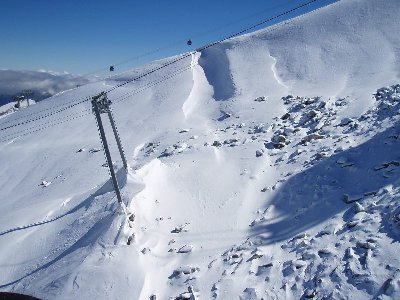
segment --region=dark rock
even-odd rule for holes
[[[213,145],[211,146],[218,147],[222,146],[221,142],[217,141],[215,141],[211,144]]]

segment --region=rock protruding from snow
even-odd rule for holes
[[[193,248],[193,246],[191,245],[186,245],[182,246],[182,247],[178,249],[177,253],[188,253],[192,252]]]

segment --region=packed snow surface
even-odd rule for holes
[[[73,102],[109,89],[170,59],[163,60],[102,82],[96,82],[6,114],[0,120],[0,212],[0,289],[32,295],[44,299],[370,299],[400,299],[400,151],[400,68],[399,4],[397,0],[344,0],[298,18],[219,44],[108,93],[129,166],[126,173],[105,114],[103,119],[127,214],[117,202],[109,177],[90,101],[71,106]]]

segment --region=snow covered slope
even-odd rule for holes
[[[397,0],[344,0],[319,10],[275,26],[219,44],[108,93],[128,161],[129,171],[125,174],[109,126],[106,127],[128,216],[119,208],[109,178],[89,100],[72,107],[71,102],[110,88],[169,60],[163,60],[103,82],[94,83],[63,93],[1,119],[0,128],[21,124],[1,131],[0,138],[0,271],[0,289],[28,294],[45,299],[149,299],[153,294],[158,299],[239,299],[370,299],[395,299],[400,297],[400,262],[398,257],[400,232],[400,168],[399,141],[400,75],[398,65],[400,57],[399,8]]]

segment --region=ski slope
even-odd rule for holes
[[[274,26],[221,43],[108,93],[129,166],[126,174],[107,121],[106,131],[128,215],[119,207],[111,184],[90,102],[85,99],[168,62],[168,58],[105,80],[67,91],[0,118],[0,137],[0,290],[28,294],[43,299],[151,299],[194,299],[395,299],[400,297],[400,235],[400,158],[399,154],[400,44],[398,17],[400,10],[397,0],[343,0],[318,10]]]

